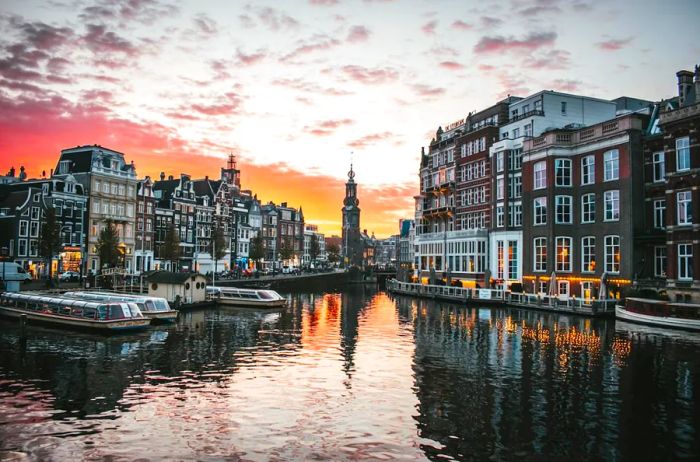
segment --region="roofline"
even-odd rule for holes
[[[595,97],[583,95],[580,95],[569,93],[560,92],[551,90],[542,90],[537,92],[511,104],[512,105],[520,103],[531,99],[541,95],[547,94],[563,96],[585,99],[606,103],[614,105],[616,104],[613,101]]]
[[[71,148],[62,149],[60,153],[72,153],[82,151],[87,149],[108,151],[112,153],[118,154],[124,157],[124,153],[117,151],[113,149],[102,146],[100,145],[94,144],[92,145],[81,145]]]

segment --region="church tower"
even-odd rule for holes
[[[342,213],[343,223],[342,234],[343,256],[348,264],[355,265],[362,265],[362,245],[360,229],[360,217],[359,200],[357,197],[357,185],[354,180],[355,174],[351,163],[346,184],[346,193],[343,204]]]
[[[237,167],[236,156],[230,153],[228,160],[226,168],[221,168],[221,180],[223,181],[235,190],[240,191],[241,186],[240,181],[240,171]]]

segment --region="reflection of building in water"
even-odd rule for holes
[[[420,403],[417,419],[420,436],[438,441],[445,446],[440,451],[427,445],[423,448],[427,456],[433,458],[440,452],[462,460],[469,454],[500,459],[512,458],[519,451],[530,454],[574,454],[607,458],[614,454],[614,436],[605,442],[600,427],[590,423],[614,420],[601,397],[604,390],[615,391],[620,382],[617,371],[609,356],[600,353],[608,341],[604,322],[591,325],[591,321],[580,318],[558,317],[514,310],[486,310],[461,308],[451,304],[397,299],[402,316],[413,317],[416,348],[414,365],[416,393]],[[566,452],[562,453],[559,444],[567,444]]]

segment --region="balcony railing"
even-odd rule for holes
[[[514,116],[509,119],[508,123],[510,123],[527,118],[527,117],[536,116],[544,116],[544,111],[542,110],[532,110],[515,116]]]
[[[535,138],[525,139],[523,147],[524,152],[532,151],[554,146],[569,146],[599,138],[612,135],[623,134],[632,129],[642,129],[641,120],[633,117],[621,117],[621,118],[597,124],[593,126],[571,131],[552,131]]]

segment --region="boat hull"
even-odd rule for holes
[[[286,304],[286,299],[278,300],[254,300],[236,299],[221,297],[222,298],[215,299],[217,304],[222,305],[241,307],[256,308],[283,308]]]
[[[176,322],[178,315],[178,310],[169,310],[167,311],[142,311],[143,315],[154,323],[169,323]]]
[[[41,324],[74,329],[86,329],[99,332],[110,333],[133,331],[146,329],[150,325],[151,320],[147,318],[110,320],[99,320],[83,319],[58,315],[20,310],[8,307],[0,306],[0,315],[16,319],[24,315],[30,323],[41,323]]]
[[[619,305],[617,305],[615,309],[616,317],[618,319],[638,323],[687,330],[696,331],[700,331],[700,320],[662,316],[654,316],[632,312]]]

